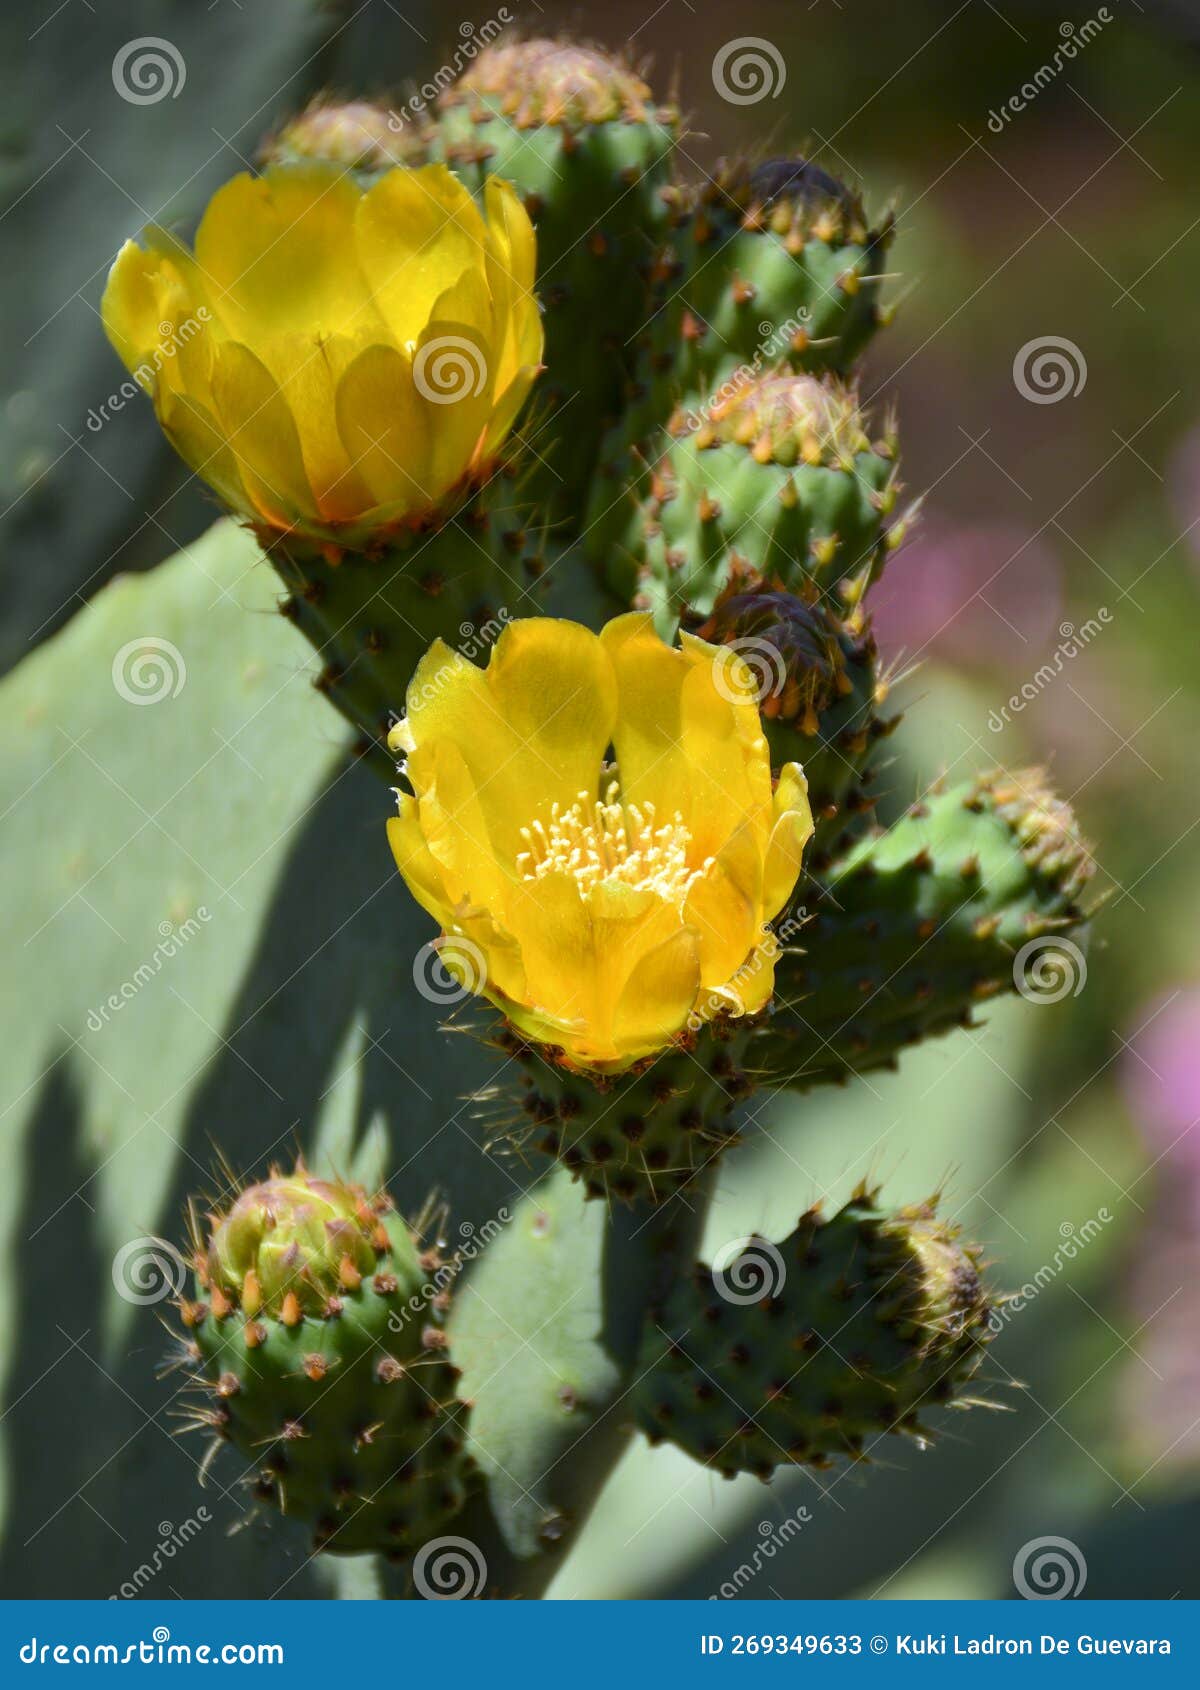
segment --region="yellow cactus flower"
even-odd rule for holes
[[[414,896],[442,926],[441,959],[452,976],[488,997],[528,1038],[558,1047],[576,1067],[615,1072],[666,1047],[688,1028],[722,1010],[737,1017],[760,1010],[772,995],[774,950],[764,929],[793,890],[812,825],[802,771],[789,763],[774,788],[750,672],[736,652],[684,635],[681,650],[664,644],[646,615],[633,613],[610,622],[599,636],[572,622],[543,618],[512,622],[501,633],[484,671],[436,641],[409,684],[406,716],[390,737],[413,793],[402,793],[388,832],[397,864]]]
[[[239,175],[216,192],[199,224],[193,253],[159,227],[145,230],[143,246],[127,241],[111,270],[101,309],[107,334],[126,366],[152,398],[159,421],[178,452],[232,510],[269,534],[298,532],[331,544],[357,548],[397,527],[419,522],[486,472],[514,423],[539,368],[543,333],[533,288],[536,246],[530,220],[511,186],[496,178],[487,181],[484,218],[467,190],[443,166],[391,170],[366,189],[335,165],[314,163],[270,167],[262,176]]]

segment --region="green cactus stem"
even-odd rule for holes
[[[831,1467],[839,1456],[864,1462],[874,1441],[888,1433],[908,1434],[924,1445],[932,1436],[919,1417],[928,1407],[956,1402],[978,1369],[989,1334],[987,1299],[979,1282],[979,1250],[960,1244],[956,1230],[937,1220],[933,1202],[887,1215],[876,1206],[876,1193],[862,1189],[827,1222],[811,1210],[778,1246],[752,1237],[729,1263],[697,1264],[692,1277],[681,1280],[649,1321],[634,1394],[640,1426],[654,1443],[666,1439],[728,1478],[747,1471],[767,1481],[780,1466]]]
[[[593,472],[603,432],[619,412],[630,366],[632,341],[643,324],[654,236],[666,215],[661,196],[680,129],[676,111],[656,104],[649,86],[619,59],[587,46],[545,38],[491,45],[443,96],[430,150],[477,192],[489,172],[509,179],[520,192],[536,228],[538,247],[537,289],[546,314],[545,375],[538,389],[533,444],[541,461],[531,472],[532,485],[564,532],[578,526],[583,511],[580,491]]]
[[[809,875],[827,866],[832,854],[848,842],[849,829],[861,825],[871,808],[870,786],[879,748],[896,727],[901,717],[880,714],[889,692],[889,678],[880,670],[874,638],[861,609],[843,619],[826,602],[809,603],[783,591],[727,593],[696,632],[704,639],[733,646],[749,666],[760,688],[760,710],[775,772],[791,760],[803,764],[815,827],[804,858]]]
[[[724,396],[716,394],[697,411],[678,410],[669,425],[670,443],[656,466],[642,517],[642,537],[637,553],[614,558],[608,578],[614,591],[634,592],[634,605],[651,610],[664,637],[671,637],[682,616],[707,617],[725,591],[771,584],[805,598],[819,592],[840,608],[854,607],[905,534],[904,520],[892,521],[897,505],[896,436],[890,424],[874,443],[851,390],[835,380],[780,371],[750,380]]]
[[[359,732],[358,750],[389,784],[395,780],[395,762],[386,745],[388,730],[404,709],[407,687],[419,661],[436,638],[480,661],[510,618],[529,613],[542,571],[541,534],[528,528],[528,513],[508,474],[501,472],[451,513],[391,536],[370,551],[341,551],[263,534],[260,538],[287,591],[278,608],[314,646],[321,663],[313,683]]]
[[[651,309],[639,341],[630,400],[620,423],[607,433],[589,500],[586,552],[596,566],[607,570],[612,553],[637,548],[635,509],[665,443],[658,432],[674,413],[696,411],[706,396],[732,382],[738,385],[778,366],[799,372],[847,374],[881,321],[880,281],[893,230],[891,212],[872,228],[857,194],[818,167],[797,157],[725,163],[702,188],[676,187],[667,196],[669,228],[651,276]]]
[[[622,1072],[609,1075],[569,1067],[558,1050],[530,1043],[507,1026],[490,1040],[509,1061],[515,1059],[523,1070],[516,1093],[506,1080],[476,1096],[495,1135],[506,1137],[517,1150],[536,1149],[556,1158],[584,1187],[587,1196],[612,1202],[660,1204],[681,1188],[689,1186],[739,1138],[729,1116],[753,1089],[742,1064],[754,1027],[753,1018],[732,1019],[722,1014],[687,1031],[676,1044]]]
[[[1036,997],[1037,957],[1075,971],[1084,963],[1078,939],[1091,912],[1083,901],[1095,866],[1068,806],[1053,796],[1040,769],[992,775],[928,794],[891,828],[857,843],[802,893],[810,919],[777,964],[775,1010],[746,1060],[754,1079],[802,1090],[896,1063],[901,1050],[956,1027],[974,1025],[975,1010],[990,998],[1017,989]]]
[[[454,1517],[466,1499],[469,1468],[464,1452],[467,1409],[455,1394],[458,1371],[449,1361],[443,1323],[447,1300],[437,1249],[425,1246],[382,1196],[370,1199],[361,1187],[313,1178],[302,1166],[245,1189],[225,1213],[213,1217],[207,1243],[196,1233],[196,1298],[181,1305],[206,1404],[193,1412],[194,1423],[233,1443],[252,1466],[256,1494],[263,1502],[312,1526],[315,1547],[342,1553],[372,1551],[402,1558]]]

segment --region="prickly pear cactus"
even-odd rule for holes
[[[196,1424],[236,1451],[265,1504],[305,1523],[321,1549],[377,1554],[399,1565],[395,1594],[423,1594],[424,1555],[451,1531],[474,1552],[474,1595],[541,1595],[630,1439],[645,1433],[726,1474],[863,1459],[891,1431],[927,1441],[926,1414],[968,1402],[988,1328],[978,1254],[926,1205],[889,1211],[864,1189],[827,1221],[812,1212],[768,1256],[778,1280],[746,1289],[744,1259],[697,1266],[712,1191],[773,1092],[793,1098],[787,1131],[801,1131],[812,1090],[895,1064],[906,1047],[974,1021],[989,997],[1019,988],[1030,949],[1084,933],[1091,859],[1070,812],[1035,771],[932,788],[890,829],[873,819],[885,744],[898,725],[871,625],[871,591],[904,539],[897,424],[863,416],[855,391],[855,359],[881,324],[892,220],[867,218],[859,193],[803,159],[729,164],[701,191],[675,177],[679,118],[625,61],[567,40],[491,45],[421,124],[398,131],[378,108],[322,101],[272,132],[259,174],[237,177],[216,195],[190,249],[156,229],[120,252],[105,296],[104,325],[176,448],[253,536],[284,583],[278,609],[315,651],[314,686],[394,792],[358,776],[399,871],[388,890],[427,923],[414,988],[462,1010],[450,1030],[478,1041],[446,1109],[462,1184],[505,1154],[514,1196],[488,1237],[447,1264],[391,1204],[344,1179],[322,1138],[293,1174],[267,1173],[197,1224],[183,1361],[201,1382]],[[402,1108],[388,1118],[407,1193],[439,1150]],[[339,885],[351,843],[331,826],[307,884]],[[388,1001],[403,1017],[406,968]]]
[[[461,1509],[466,1496],[465,1407],[454,1395],[458,1372],[448,1358],[444,1324],[446,1264],[413,1234],[386,1197],[369,1198],[362,1188],[312,1177],[303,1167],[246,1188],[211,1224],[209,1240],[196,1239],[196,1299],[183,1301],[180,1314],[190,1338],[185,1356],[203,1369],[205,1402],[194,1411],[199,1425],[233,1444],[252,1467],[255,1496],[312,1526],[315,1547],[346,1553],[379,1551],[396,1557],[432,1536]]]
[[[778,1246],[752,1237],[732,1260],[714,1268],[701,1263],[673,1287],[662,1309],[652,1311],[636,1391],[639,1418],[652,1441],[668,1439],[727,1478],[746,1471],[767,1480],[780,1465],[832,1466],[838,1457],[869,1462],[866,1446],[887,1433],[904,1433],[926,1442],[931,1435],[919,1418],[927,1407],[955,1402],[980,1365],[989,1334],[988,1305],[978,1274],[979,1251],[958,1243],[954,1229],[937,1222],[932,1204],[886,1216],[865,1189],[826,1222],[810,1211]]]

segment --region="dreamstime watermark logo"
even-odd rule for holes
[[[730,703],[743,703],[751,698],[758,706],[784,688],[787,677],[786,663],[778,648],[768,640],[751,636],[737,638],[716,649],[713,659],[714,686],[719,695]]]
[[[388,112],[388,126],[396,134],[413,118],[421,119],[433,103],[454,83],[465,67],[472,63],[482,49],[492,43],[513,20],[513,15],[506,6],[500,6],[493,18],[478,26],[466,19],[458,25],[460,41],[447,61],[411,95],[403,105]]]
[[[768,1562],[811,1522],[812,1516],[807,1506],[802,1506],[782,1522],[761,1521],[758,1530],[761,1542],[756,1545],[749,1560],[740,1564],[715,1592],[710,1593],[709,1600],[733,1599],[753,1580]]]
[[[158,103],[167,97],[178,98],[186,82],[186,65],[182,54],[174,44],[164,38],[149,36],[130,40],[119,49],[112,62],[112,79],[115,90],[124,101],[136,105],[149,105]]]
[[[412,975],[417,990],[425,1000],[439,1006],[449,1006],[479,992],[487,980],[487,962],[481,947],[463,935],[447,934],[423,946],[414,959]]]
[[[1005,705],[988,713],[988,728],[993,733],[999,732],[1061,674],[1066,664],[1079,655],[1112,620],[1112,614],[1107,606],[1100,606],[1095,615],[1078,625],[1066,620],[1059,627],[1060,641],[1049,658]]]
[[[486,1584],[487,1566],[483,1552],[470,1539],[448,1535],[426,1543],[414,1558],[412,1568],[413,1585],[418,1594],[426,1600],[454,1600],[473,1599],[481,1594]]]
[[[451,1287],[465,1266],[478,1257],[511,1220],[511,1212],[502,1205],[495,1216],[479,1227],[469,1221],[462,1222],[459,1228],[460,1242],[452,1256],[440,1262],[417,1292],[412,1293],[401,1308],[392,1310],[388,1317],[389,1329],[394,1333],[400,1333],[410,1320],[432,1309],[443,1309],[448,1305]]]
[[[997,109],[989,110],[988,127],[996,134],[1001,134],[1012,117],[1024,111],[1037,97],[1078,55],[1079,51],[1093,40],[1113,18],[1107,6],[1101,6],[1093,17],[1078,26],[1068,19],[1059,24],[1060,43],[1051,57],[1006,101]]]
[[[120,697],[130,704],[141,706],[152,705],[180,696],[186,682],[187,670],[183,655],[172,642],[160,636],[146,635],[132,640],[120,648],[114,657],[111,670],[114,687]]]
[[[1041,405],[1056,404],[1065,398],[1076,397],[1083,392],[1087,382],[1088,368],[1085,355],[1076,343],[1064,337],[1042,336],[1026,342],[1015,355],[1013,365],[1013,380],[1018,392],[1029,402]]]
[[[177,1527],[169,1521],[161,1521],[158,1526],[158,1541],[151,1556],[140,1564],[108,1599],[113,1601],[134,1599],[163,1569],[165,1563],[169,1562],[211,1521],[212,1516],[205,1505],[200,1505],[195,1513]]]
[[[1062,1600],[1080,1596],[1086,1584],[1087,1567],[1083,1552],[1070,1539],[1054,1536],[1047,1536],[1028,1541],[1018,1551],[1011,1566],[1015,1589],[1025,1600]]]
[[[750,36],[734,39],[724,44],[715,55],[712,64],[712,81],[717,94],[728,103],[738,105],[753,105],[767,98],[777,98],[785,86],[787,72],[783,55],[773,43],[765,38]]]
[[[466,398],[478,397],[485,387],[488,379],[487,362],[482,350],[473,340],[461,335],[437,336],[425,343],[416,354],[413,364],[413,377],[416,388],[427,401],[439,405],[455,404]]]
[[[1004,1295],[1002,1300],[990,1309],[987,1323],[993,1334],[998,1334],[1014,1316],[1026,1308],[1074,1262],[1114,1219],[1107,1207],[1102,1206],[1080,1226],[1069,1220],[1064,1220],[1059,1227],[1060,1242],[1050,1260],[1042,1264],[1019,1289]]]
[[[180,1252],[168,1241],[152,1234],[129,1241],[115,1253],[111,1273],[114,1288],[123,1301],[139,1306],[153,1305],[180,1295],[187,1280],[188,1268]]]
[[[512,619],[512,613],[503,606],[484,622],[476,624],[469,621],[462,622],[459,627],[460,644],[455,648],[455,656],[474,662],[485,655],[496,642]],[[429,676],[422,670],[419,686],[414,682],[408,693],[408,709],[416,703],[428,704],[439,696],[458,671],[453,658],[448,658]]]
[[[786,1265],[781,1253],[773,1243],[756,1234],[729,1242],[715,1254],[711,1269],[713,1284],[719,1296],[725,1301],[738,1306],[756,1304],[779,1294],[787,1280]]]
[[[202,305],[180,323],[165,318],[158,325],[159,342],[150,358],[143,360],[127,380],[98,407],[92,407],[87,414],[86,425],[91,432],[98,433],[114,414],[121,412],[129,400],[154,392],[157,379],[165,365],[202,330],[203,326],[213,319],[208,306]]]
[[[165,919],[158,926],[159,940],[149,958],[139,964],[130,977],[97,1008],[90,1009],[85,1023],[91,1032],[99,1033],[113,1015],[118,1012],[161,972],[164,963],[172,959],[213,917],[206,906],[200,905],[195,914],[179,924]]]
[[[1028,940],[1014,956],[1012,976],[1018,994],[1029,1001],[1041,1004],[1057,1004],[1069,996],[1078,997],[1085,987],[1087,979],[1087,963],[1082,949],[1070,939],[1052,934]]]

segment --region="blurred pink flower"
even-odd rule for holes
[[[1191,986],[1170,992],[1142,1010],[1137,1019],[1139,1030],[1133,1035],[1121,1065],[1121,1083],[1127,1106],[1137,1127],[1154,1154],[1169,1156],[1177,1174],[1185,1171],[1200,1183],[1200,1042],[1200,986]]]
[[[1059,559],[1043,539],[1012,523],[957,523],[931,516],[919,522],[912,540],[897,553],[870,599],[881,650],[889,656],[938,657],[948,662],[1001,664],[1008,668],[1042,652],[1056,640],[1063,600]]]

